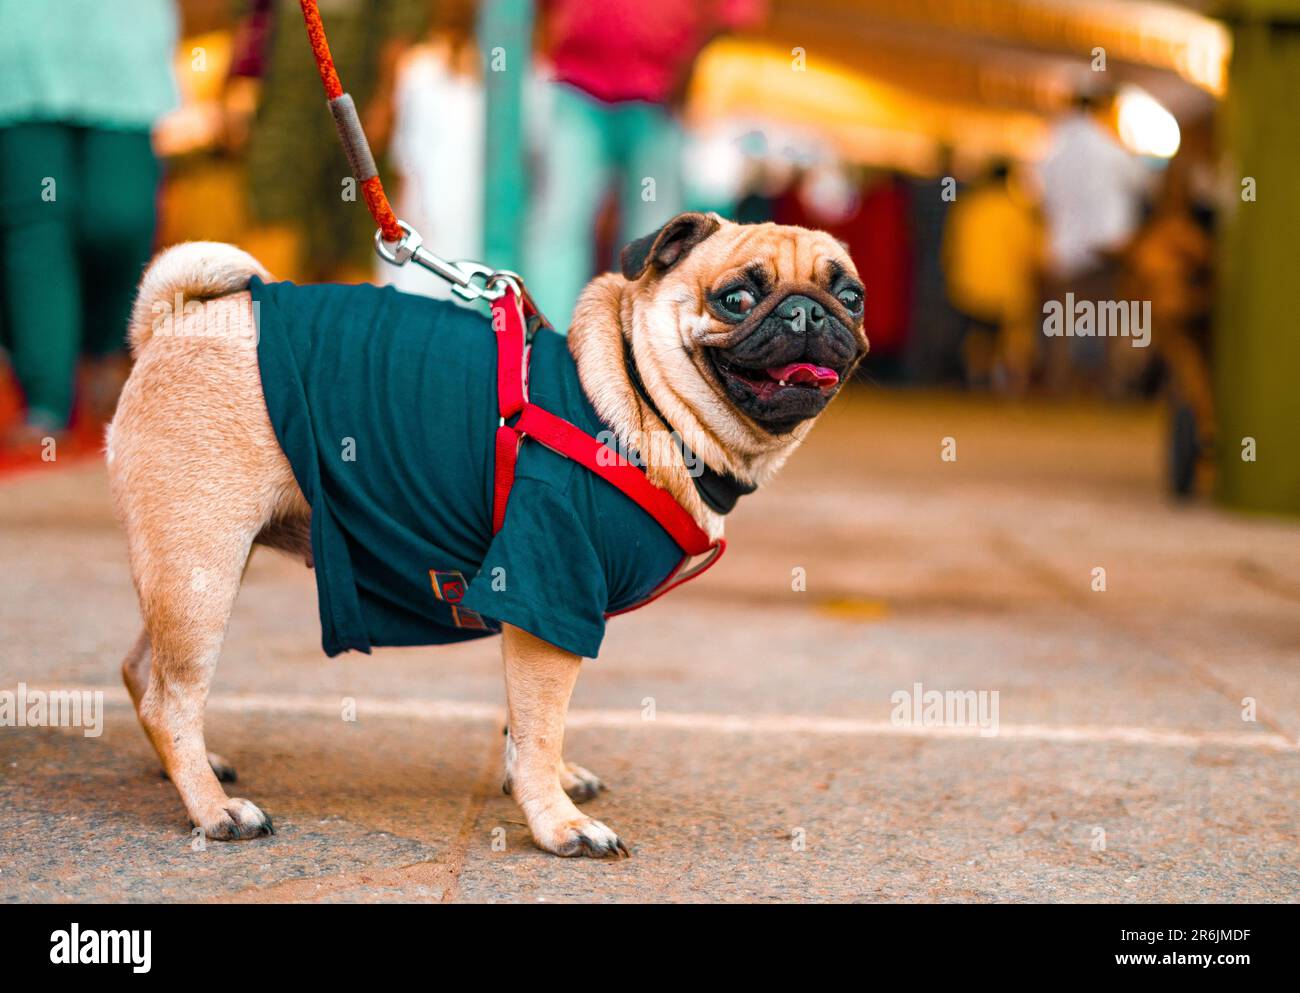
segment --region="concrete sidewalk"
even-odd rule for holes
[[[230,794],[251,798],[275,819],[275,837],[192,850],[184,811],[145,739],[118,679],[118,663],[138,630],[137,605],[99,467],[56,468],[0,483],[0,691],[29,687],[104,688],[108,718],[95,739],[76,728],[0,728],[0,900],[493,901],[1210,901],[1296,901],[1300,875],[1300,526],[1169,504],[1160,495],[1161,426],[1153,410],[1092,411],[874,392],[842,398],[773,488],[743,500],[729,523],[729,554],[711,575],[652,607],[613,621],[600,660],[588,663],[574,700],[566,752],[612,785],[589,809],[628,840],[635,857],[615,863],[557,859],[534,850],[515,804],[499,790],[503,690],[496,642],[323,658],[311,573],[266,550],[254,555],[209,702],[208,741],[240,770]],[[891,695],[931,690],[998,691],[998,732],[897,724]],[[956,439],[957,461],[940,461],[943,438]],[[358,720],[341,720],[344,699],[356,699]],[[1243,698],[1254,699],[1257,721],[1243,721]],[[1106,591],[1092,590],[1094,569],[1105,569]]]

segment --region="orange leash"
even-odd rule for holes
[[[354,177],[360,185],[367,208],[378,226],[384,240],[390,242],[402,242],[404,233],[387,197],[352,98],[343,89],[334,64],[316,0],[299,0],[313,54],[336,126]]]
[[[354,177],[360,185],[367,208],[378,226],[374,239],[376,251],[385,261],[399,267],[412,261],[451,283],[453,292],[466,300],[485,299],[492,302],[505,294],[508,285],[514,286],[532,315],[545,322],[534,306],[518,275],[470,260],[450,261],[439,257],[426,246],[418,233],[396,216],[386,195],[352,97],[344,91],[333,60],[316,0],[299,0],[314,58],[340,139]]]

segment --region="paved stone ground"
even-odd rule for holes
[[[501,680],[495,642],[327,659],[320,654],[311,574],[268,551],[254,555],[209,706],[209,743],[240,769],[233,795],[249,796],[275,817],[275,838],[192,851],[183,810],[138,727],[116,673],[139,624],[124,553],[98,466],[60,467],[0,484],[0,686],[105,688],[104,734],[89,739],[78,729],[0,729],[0,901],[266,901],[1295,901],[1300,880],[1300,526],[1166,502],[1160,488],[1161,428],[1155,411],[1000,406],[975,400],[864,391],[839,402],[773,488],[745,500],[732,518],[729,555],[709,578],[613,625],[600,661],[588,663],[574,701],[567,752],[613,785],[590,809],[632,843],[634,858],[614,863],[556,859],[534,850],[514,804],[500,793]],[[924,689],[998,691],[999,735],[892,724],[892,693]],[[957,462],[939,460],[943,437],[957,439]],[[344,697],[357,699],[358,721],[339,719]],[[1242,721],[1242,698],[1255,699],[1258,721]],[[1106,592],[1091,590],[1095,567],[1106,569]],[[806,574],[806,592],[791,590],[794,569]]]

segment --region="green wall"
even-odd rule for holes
[[[1221,132],[1225,163],[1233,182],[1220,241],[1220,285],[1215,334],[1215,383],[1218,429],[1218,498],[1226,505],[1242,509],[1300,514],[1300,4],[1292,0],[1262,0],[1231,5],[1224,11],[1233,30],[1234,47],[1228,93],[1222,109]],[[1256,181],[1256,202],[1242,202],[1239,183],[1246,176]],[[1256,462],[1242,459],[1242,440],[1248,436],[1256,440]]]

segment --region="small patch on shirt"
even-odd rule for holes
[[[489,625],[478,612],[459,606],[466,592],[467,584],[463,575],[458,571],[449,571],[429,570],[434,595],[438,600],[448,605],[453,623],[460,628],[478,630],[496,630],[495,626]]]

